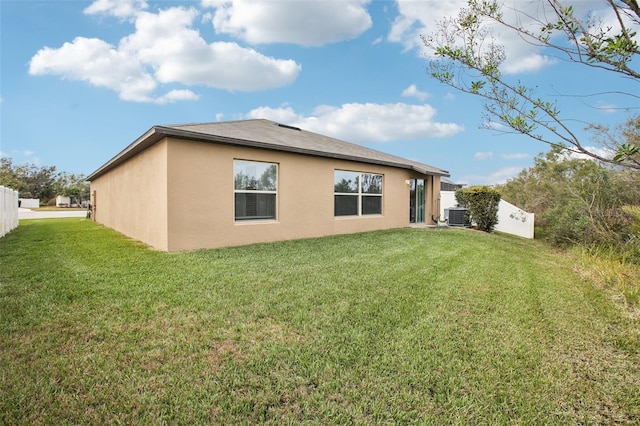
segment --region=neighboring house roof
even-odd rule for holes
[[[166,137],[265,149],[288,152],[389,166],[413,170],[421,174],[449,176],[448,171],[413,161],[326,136],[263,119],[193,124],[158,126],[153,127],[88,177],[88,181],[93,180]]]
[[[463,184],[458,184],[445,177],[444,176],[441,180],[441,190],[444,191],[455,191],[462,188],[467,185]]]

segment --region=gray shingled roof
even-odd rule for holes
[[[250,120],[161,126],[153,127],[104,165],[90,175],[87,180],[92,180],[137,154],[165,137],[170,137],[241,146],[261,148],[302,154],[397,167],[412,170],[422,174],[430,175],[449,176],[448,171],[424,164],[371,149],[355,144],[263,119]]]

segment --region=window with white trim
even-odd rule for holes
[[[278,169],[277,164],[273,163],[261,162],[242,160],[234,160],[234,215],[235,221],[259,220],[275,220],[277,208],[277,181]]]
[[[383,176],[384,175],[340,170],[334,170],[334,216],[349,216],[378,215],[382,214]]]

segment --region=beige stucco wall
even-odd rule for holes
[[[94,213],[94,218],[97,222],[114,229],[126,235],[162,250],[168,250],[167,213],[167,142],[163,141],[156,144],[112,170],[91,182],[91,190]]]
[[[425,219],[426,224],[435,224],[439,218],[440,204],[440,198],[441,176],[429,176],[425,183],[426,189],[426,193],[425,202],[426,206],[425,210],[427,215]]]
[[[95,208],[94,220],[160,250],[174,251],[242,245],[246,244],[404,227],[409,225],[409,186],[406,181],[411,178],[426,178],[426,222],[430,225],[432,216],[438,216],[440,178],[422,175],[403,169],[246,147],[238,147],[168,138],[161,141],[91,182],[92,199]],[[277,221],[248,221],[236,223],[234,218],[233,164],[235,159],[278,163]],[[335,169],[382,174],[383,178],[383,215],[334,218],[333,183]]]
[[[409,226],[409,185],[405,182],[412,177],[427,179],[426,217],[429,224],[432,215],[437,215],[437,194],[433,193],[433,187],[439,192],[439,181],[423,175],[417,175],[407,170],[268,150],[229,146],[191,141],[169,139],[166,143],[167,154],[168,236],[166,246],[156,247],[172,251],[220,247],[299,238],[313,237]],[[233,159],[272,162],[278,164],[277,221],[234,223]],[[348,217],[334,218],[333,183],[335,169],[384,174],[383,214],[378,216]]]

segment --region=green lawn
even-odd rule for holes
[[[323,424],[640,424],[640,324],[628,316],[605,295],[575,273],[569,257],[530,240],[458,229],[407,229],[186,253],[159,253],[84,219],[27,220],[0,241],[0,424]]]
[[[87,209],[88,208],[78,207],[64,207],[48,206],[44,206],[46,207],[41,207],[31,210],[38,211],[86,211]]]

